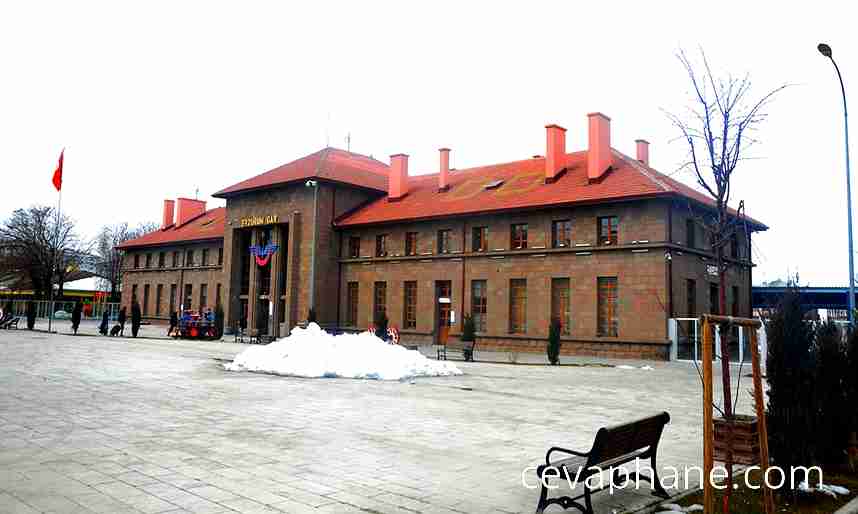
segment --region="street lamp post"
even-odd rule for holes
[[[846,175],[847,195],[847,210],[849,258],[849,290],[848,307],[849,305],[848,318],[850,326],[854,326],[855,297],[854,284],[854,257],[853,248],[852,225],[851,189],[850,170],[849,147],[848,117],[845,90],[841,74],[836,62],[832,56],[832,50],[830,46],[824,43],[820,43],[817,48],[822,55],[830,59],[835,68],[840,83],[843,102],[844,128],[845,138]]]

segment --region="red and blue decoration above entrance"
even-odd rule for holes
[[[257,265],[261,267],[266,266],[274,252],[278,250],[279,246],[273,243],[269,243],[264,246],[258,245],[252,245],[250,248],[250,252],[255,258]]]

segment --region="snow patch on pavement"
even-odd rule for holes
[[[236,356],[233,362],[223,366],[230,371],[251,371],[307,378],[350,378],[388,380],[400,380],[417,377],[462,375],[461,371],[453,363],[430,360],[415,350],[409,350],[401,346],[387,343],[370,333],[333,335],[323,330],[315,323],[310,323],[306,329],[295,327],[288,337],[279,339],[265,346],[252,346]]]
[[[645,365],[639,368],[635,366],[629,365],[619,365],[615,366],[616,369],[625,370],[638,370],[638,369],[646,371],[650,371],[654,369],[654,368],[648,365]]]

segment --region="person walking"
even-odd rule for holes
[[[120,336],[124,336],[124,329],[127,318],[127,313],[126,308],[124,305],[120,310],[118,317],[118,323],[120,327]]]
[[[170,316],[170,324],[167,336],[170,337],[174,336],[176,330],[178,325],[178,319],[177,312],[173,311]]]
[[[106,310],[103,312],[101,324],[99,326],[99,333],[104,336],[108,335],[109,320],[108,311]]]
[[[80,301],[81,300],[77,300],[73,308],[71,319],[72,323],[72,328],[75,336],[77,335],[78,329],[81,321],[82,309],[82,305]]]
[[[142,318],[140,306],[135,297],[132,299],[131,316],[131,321],[132,337],[136,338],[138,334]]]

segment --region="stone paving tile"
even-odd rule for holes
[[[224,372],[216,360],[230,357],[247,347],[228,343],[76,337],[0,331],[0,390],[12,392],[0,396],[0,512],[36,511],[20,499],[43,495],[48,506],[100,513],[181,512],[334,512],[423,513],[533,512],[538,493],[521,486],[521,470],[540,461],[549,445],[588,448],[597,428],[661,410],[670,411],[672,419],[660,446],[660,465],[677,466],[700,463],[699,380],[693,367],[682,363],[653,363],[654,371],[583,367],[512,366],[488,363],[456,363],[466,372],[464,376],[417,380],[411,383],[346,380],[310,380]],[[597,496],[596,505],[603,510],[648,503],[648,495],[623,494]],[[546,394],[543,383],[553,384]]]

